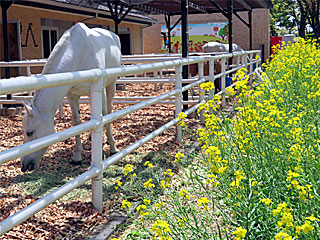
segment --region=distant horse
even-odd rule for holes
[[[194,63],[196,64],[190,64],[189,67],[189,72],[192,77],[198,74],[199,74],[198,63]],[[221,60],[215,60],[214,63],[214,74],[216,75],[222,72],[221,71],[222,64]],[[207,60],[204,64],[203,75],[205,76],[209,75],[209,63]],[[214,83],[215,87],[215,91],[217,94],[219,87],[219,79],[215,79]],[[200,56],[198,55],[191,55],[194,56]]]
[[[229,44],[224,44],[216,42],[209,42],[202,46],[203,53],[204,52],[206,53],[211,52],[224,52],[229,53]],[[232,45],[232,51],[235,52],[243,52],[244,50],[238,45],[234,43]]]
[[[77,71],[86,70],[97,68],[104,68],[119,67],[121,63],[120,41],[117,35],[107,30],[98,28],[90,29],[82,23],[78,23],[64,33],[54,48],[43,69],[42,74],[48,74]],[[90,95],[90,83],[82,83],[80,84],[56,87],[39,90],[36,91],[31,103],[26,103],[26,112],[23,119],[24,137],[24,143],[46,136],[50,134],[54,133],[54,118],[56,111],[66,95],[71,106],[73,119],[73,124],[76,125],[80,123],[79,110],[79,97],[85,95]],[[103,98],[103,107],[102,111],[104,115],[112,112],[112,101],[115,94],[115,83],[117,78],[109,79],[104,80],[105,88]],[[47,147],[38,151],[32,153],[22,158],[22,172],[32,170],[38,167],[39,161],[46,151]],[[79,134],[76,138],[76,143],[74,155],[72,161],[79,164],[82,160],[81,154],[83,150]],[[114,153],[118,151],[115,145],[115,141],[112,135],[111,124],[106,124],[106,133],[110,147],[110,152]]]
[[[229,53],[229,44],[224,44],[216,42],[209,42],[202,46],[203,53],[207,53],[214,52]],[[214,63],[214,74],[216,75],[220,73],[221,73],[222,61],[220,60],[215,60]],[[195,76],[198,72],[198,64],[190,64],[189,67],[189,72],[191,76]],[[209,75],[209,63],[205,61],[204,66],[204,76]],[[241,47],[234,43],[232,45],[233,51],[242,52],[244,51]],[[216,94],[219,90],[219,79],[214,80],[215,90]],[[236,60],[234,58],[233,60],[233,64],[236,64]],[[192,55],[195,56],[201,56],[199,55]]]

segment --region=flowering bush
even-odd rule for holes
[[[227,89],[226,93],[232,95],[239,92],[234,101],[237,113],[233,119],[224,118],[220,110],[220,97],[216,96],[202,105],[199,110],[203,112],[205,119],[204,128],[198,130],[198,139],[202,146],[199,156],[186,157],[179,152],[176,156],[175,164],[188,165],[178,174],[174,174],[170,171],[157,177],[159,185],[163,192],[163,197],[151,200],[151,204],[140,207],[138,211],[143,213],[144,220],[140,223],[148,234],[144,239],[277,239],[320,239],[319,227],[320,185],[320,153],[320,49],[314,42],[302,40],[278,52],[265,67],[264,81],[254,89],[249,89],[246,70],[240,70],[235,77],[237,81],[234,89]],[[204,90],[212,91],[214,87],[209,84],[203,84]],[[145,187],[153,190],[152,179],[145,183]],[[123,202],[123,208],[127,208],[127,204]],[[181,114],[180,119],[185,119]]]

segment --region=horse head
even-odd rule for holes
[[[48,135],[54,133],[54,122],[42,114],[40,114],[34,104],[29,101],[25,103],[25,107],[26,111],[23,120],[24,139],[23,142],[26,143],[31,141]],[[41,158],[44,154],[47,148],[44,148],[25,156],[21,158],[22,166],[21,170],[24,172],[30,170],[30,171],[38,167],[39,162]]]

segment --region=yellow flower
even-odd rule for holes
[[[160,183],[162,188],[165,190],[169,185],[166,185],[166,181],[165,180],[161,180]]]
[[[286,209],[287,208],[287,204],[285,203],[281,203],[279,204],[278,204],[277,208],[273,210],[273,216],[274,216],[278,215],[281,211],[282,209]]]
[[[208,82],[200,84],[200,88],[201,88],[206,91],[210,91],[210,90],[214,89],[214,84],[210,81],[208,81]]]
[[[209,210],[208,205],[209,201],[210,202],[206,197],[203,197],[197,200],[197,204],[200,206],[203,206],[204,208],[204,210]]]
[[[172,238],[168,236],[167,235],[171,233],[171,230],[168,223],[165,221],[158,219],[160,220],[156,220],[152,226],[152,231],[155,235],[155,237],[160,237],[161,240],[168,240]]]
[[[237,227],[235,231],[231,233],[235,235],[236,235],[235,240],[239,240],[244,239],[247,232],[247,230],[242,228],[243,227]]]
[[[117,186],[114,187],[117,191],[118,187],[119,185],[119,187],[122,186],[122,182],[118,180],[116,180],[116,182]]]
[[[160,209],[161,207],[165,205],[165,203],[163,202],[159,203],[156,203],[155,206]]]
[[[165,177],[167,174],[169,176],[173,176],[174,174],[172,171],[172,169],[167,169],[166,173],[165,171],[164,173]]]
[[[179,152],[175,155],[175,162],[179,162],[181,159],[182,158],[185,156],[183,153]]]
[[[283,232],[279,232],[279,233],[275,235],[275,240],[292,240],[292,237],[286,233]]]
[[[267,198],[260,199],[260,202],[262,202],[266,204],[268,206],[274,202],[271,201],[273,200],[268,198]]]
[[[146,161],[144,164],[144,166],[149,166],[147,167],[152,168],[155,166],[151,163],[149,162],[151,161]]]
[[[145,216],[149,215],[149,212],[146,212],[143,210],[147,209],[147,206],[142,204],[143,205],[139,205],[137,208],[137,212],[138,212],[140,216]]]
[[[190,199],[190,196],[189,196],[187,191],[183,189],[179,191],[180,198],[181,197],[185,199]]]
[[[305,221],[305,224],[300,227],[302,227],[302,231],[306,234],[314,230],[314,228],[310,223],[310,221]]]
[[[216,173],[223,174],[224,174],[224,173],[227,169],[229,167],[226,166],[224,167],[218,167],[218,170],[217,168]]]
[[[131,173],[133,170],[133,165],[129,164],[126,164],[125,168],[124,169],[124,176],[127,176],[129,174],[127,173]]]
[[[150,205],[151,201],[152,200],[144,199],[143,200],[144,204],[146,205]]]
[[[236,92],[235,92],[234,88],[230,87],[228,87],[225,89],[225,93],[231,95],[231,96],[235,95]]]
[[[152,178],[148,178],[150,179],[148,181],[144,183],[144,187],[147,188],[151,188],[156,186],[152,183],[150,182],[152,182]]]
[[[177,222],[180,227],[183,227],[184,226],[184,222],[186,222],[187,221],[185,217],[181,218],[183,219],[178,219],[178,221]]]
[[[126,200],[123,200],[122,203],[121,209],[128,209],[133,205],[131,203]]]
[[[255,186],[259,183],[256,181],[252,181],[251,184],[253,188]]]
[[[313,213],[310,217],[306,217],[305,219],[313,221],[320,221],[320,219],[314,217]]]
[[[185,124],[185,122],[183,121],[187,116],[184,112],[180,112],[178,115],[178,119],[182,121],[180,121],[176,124],[179,125],[184,126]]]

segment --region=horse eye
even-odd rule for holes
[[[29,132],[26,132],[27,136],[30,136],[28,137],[32,136],[33,132],[33,131]]]

